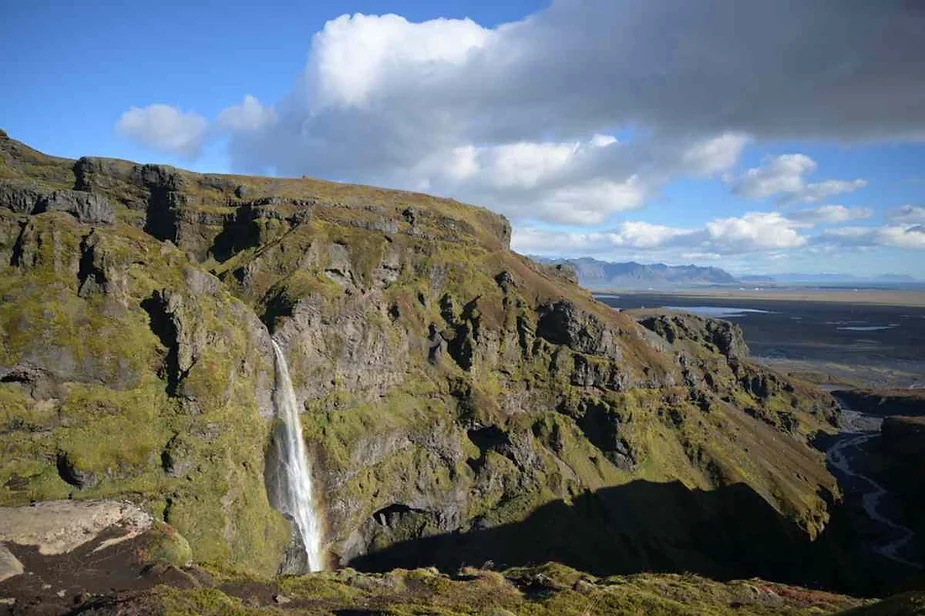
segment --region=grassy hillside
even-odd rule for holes
[[[831,430],[834,408],[831,398],[749,362],[741,333],[732,324],[689,317],[634,319],[596,302],[562,270],[537,264],[510,251],[508,221],[481,208],[424,195],[311,180],[208,175],[108,159],[48,157],[0,134],[0,449],[0,506],[50,499],[126,498],[141,504],[186,537],[198,562],[228,563],[266,574],[287,568],[286,550],[293,540],[288,523],[271,506],[278,462],[269,438],[273,430],[271,335],[284,347],[295,383],[326,517],[326,545],[332,565],[421,566],[437,562],[430,545],[450,552],[445,565],[456,566],[462,554],[482,555],[484,537],[493,537],[506,566],[569,558],[568,542],[541,532],[522,550],[522,529],[543,520],[567,533],[571,524],[593,539],[575,561],[605,576],[618,570],[701,571],[724,577],[757,575],[794,579],[811,571],[816,581],[844,580],[841,554],[824,535],[837,488],[821,454],[808,444],[817,432]],[[454,537],[471,537],[474,546],[454,552]]]

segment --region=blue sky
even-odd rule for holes
[[[6,94],[0,98],[0,128],[46,153],[72,157],[90,154],[173,164],[202,171],[306,175],[421,190],[480,204],[509,216],[514,226],[514,249],[531,254],[714,265],[736,272],[834,272],[867,276],[897,273],[925,276],[925,67],[914,59],[925,57],[925,12],[898,0],[851,7],[837,0],[731,3],[727,0],[708,0],[679,7],[668,0],[641,3],[618,0],[483,2],[366,2],[168,2],[159,4],[7,2],[0,25],[0,64]]]

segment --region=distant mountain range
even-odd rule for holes
[[[609,262],[587,257],[566,259],[532,256],[535,261],[550,264],[569,264],[575,268],[580,285],[590,289],[624,289],[629,290],[667,288],[677,288],[712,285],[764,284],[771,285],[832,285],[845,284],[868,285],[882,284],[891,285],[921,282],[910,275],[887,274],[869,277],[830,273],[813,274],[799,273],[787,273],[768,275],[745,275],[737,277],[720,268],[691,265],[673,266],[661,263],[645,264],[634,262]]]
[[[847,283],[911,283],[920,282],[914,277],[909,275],[887,274],[865,277],[847,274],[827,273],[814,274],[800,273],[781,273],[783,274],[748,276],[742,276],[738,279],[743,282],[812,283],[820,284]]]
[[[670,266],[662,263],[642,264],[635,262],[616,263],[597,260],[592,258],[560,259],[533,257],[537,261],[555,264],[566,263],[572,265],[576,270],[580,284],[586,288],[609,289],[630,289],[725,284],[737,284],[737,279],[723,269],[712,267],[703,267],[691,265],[681,266]]]

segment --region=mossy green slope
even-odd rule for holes
[[[289,538],[285,521],[269,507],[263,475],[273,473],[270,331],[285,349],[304,413],[303,424],[317,470],[332,560],[344,565],[373,552],[429,536],[519,523],[540,507],[640,481],[704,491],[744,485],[809,539],[823,532],[836,485],[808,441],[818,430],[831,430],[832,400],[748,362],[733,327],[687,316],[668,324],[616,312],[594,300],[560,271],[538,265],[508,250],[509,224],[486,210],[424,195],[318,181],[208,175],[108,159],[69,160],[47,157],[0,134],[0,367],[0,419],[0,502],[18,504],[34,499],[115,496],[139,500],[186,536],[198,561],[227,561],[266,572],[278,566]]]
[[[102,614],[119,613],[205,614],[279,614],[330,615],[347,613],[396,616],[430,615],[453,616],[610,616],[763,615],[824,615],[870,604],[850,597],[775,584],[756,579],[720,583],[693,575],[660,575],[646,574],[598,578],[557,564],[495,572],[469,568],[451,577],[432,570],[397,570],[381,575],[365,574],[348,569],[332,573],[260,581],[229,574],[210,576],[211,586],[184,590],[162,587],[149,592],[98,602],[96,609],[85,609],[84,613]]]
[[[272,572],[290,535],[285,520],[269,507],[263,485],[264,446],[269,429],[256,393],[272,385],[272,360],[260,352],[262,328],[250,311],[204,272],[192,269],[180,251],[126,225],[89,228],[63,213],[50,212],[20,220],[16,257],[4,262],[0,277],[0,364],[6,373],[0,386],[0,504],[21,505],[31,501],[66,498],[128,498],[142,503],[174,526],[194,545],[197,559],[237,562]],[[186,300],[190,315],[177,318],[182,327],[189,327],[196,358],[182,378],[182,396],[168,392],[167,356],[174,352],[152,330],[152,316],[143,307],[154,295],[167,293]],[[166,467],[166,458],[184,444],[182,473]],[[85,265],[87,237],[93,237],[96,265]],[[11,212],[0,209],[0,219],[10,222]],[[99,275],[99,286],[86,282]]]

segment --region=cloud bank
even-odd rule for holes
[[[755,255],[772,256],[783,251],[798,249],[814,252],[826,252],[850,249],[867,249],[879,247],[925,250],[925,224],[889,224],[879,227],[852,226],[828,228],[817,231],[813,227],[863,218],[870,213],[863,208],[845,208],[841,206],[824,206],[816,209],[802,211],[795,217],[775,212],[749,212],[740,217],[717,218],[698,228],[679,228],[640,222],[624,222],[607,231],[581,232],[526,226],[513,229],[512,247],[522,253],[546,256],[619,255],[657,255],[677,260],[710,259],[733,255]]]
[[[608,254],[630,250],[639,252],[656,251],[660,253],[673,251],[680,254],[717,255],[764,252],[805,246],[810,240],[800,232],[801,223],[791,220],[776,212],[749,212],[742,216],[715,219],[698,228],[677,228],[640,222],[624,222],[611,231],[583,233],[527,227],[515,229],[511,246],[525,254],[554,255],[571,250],[570,256],[582,254]]]
[[[220,113],[210,126],[201,116],[160,105],[126,111],[117,127],[122,135],[165,152],[194,155],[206,137],[226,138],[234,171],[312,176],[431,192],[485,205],[510,217],[519,227],[522,247],[535,244],[540,224],[600,227],[649,203],[667,184],[680,178],[723,178],[733,196],[768,200],[784,208],[813,203],[814,207],[790,213],[758,212],[713,220],[697,229],[677,229],[624,221],[615,231],[566,236],[589,246],[684,247],[707,254],[800,248],[820,241],[805,231],[814,225],[847,223],[871,217],[869,209],[826,204],[833,198],[865,187],[866,179],[818,177],[816,162],[800,152],[768,157],[758,166],[737,174],[742,152],[752,142],[793,140],[850,143],[925,141],[925,42],[925,7],[911,1],[881,0],[876,2],[781,0],[774,2],[646,0],[556,0],[546,9],[517,22],[486,28],[470,20],[437,19],[415,24],[398,15],[345,15],[328,22],[312,39],[306,67],[282,101],[263,102],[250,95]],[[899,215],[883,231],[828,233],[826,241],[919,246],[914,212]]]
[[[215,124],[229,135],[234,169],[294,175],[306,174],[427,190],[482,202],[515,218],[529,217],[558,222],[597,224],[613,213],[635,208],[672,177],[721,174],[731,169],[748,138],[866,140],[922,140],[925,136],[925,65],[919,61],[925,10],[913,3],[885,0],[874,3],[810,2],[791,0],[769,3],[716,0],[681,4],[670,1],[583,0],[558,2],[525,20],[488,29],[470,20],[438,19],[415,24],[397,15],[344,15],[327,23],[312,39],[308,64],[288,97],[268,106],[251,96],[221,113]],[[861,179],[805,182],[815,163],[800,154],[782,156],[746,173],[734,187],[741,195],[817,202],[864,185]],[[118,123],[120,133],[164,152],[195,154],[207,131],[203,118],[161,105],[129,110]],[[642,128],[629,142],[611,143],[612,135],[630,127]]]

